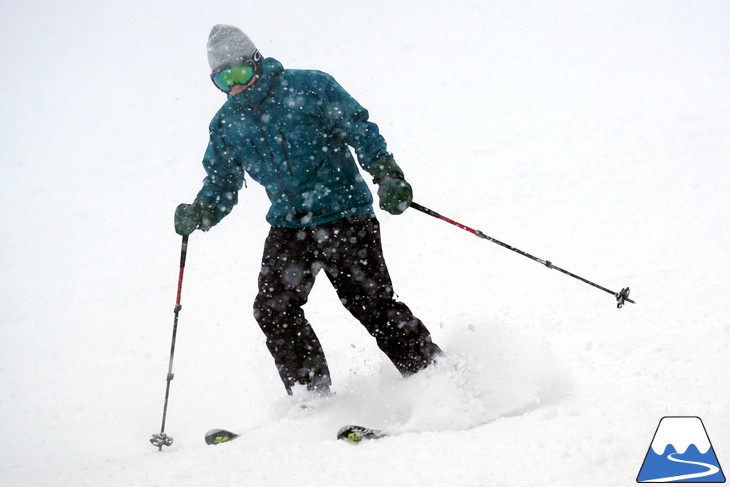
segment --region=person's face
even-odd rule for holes
[[[233,85],[231,89],[227,94],[233,96],[235,96],[243,92],[249,88],[254,85],[258,78],[258,76],[254,76],[247,84],[243,85],[237,84]]]

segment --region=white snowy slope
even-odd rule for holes
[[[721,465],[730,464],[730,379],[726,371],[730,346],[730,169],[730,4],[725,1],[481,1],[361,2],[85,1],[32,0],[0,3],[2,59],[0,138],[0,259],[0,484],[10,486],[324,486],[349,484],[387,486],[632,486],[661,416],[701,416]],[[207,142],[207,123],[224,100],[209,81],[204,43],[215,23],[238,24],[264,53],[291,67],[328,71],[370,111],[415,190],[415,201],[616,291],[628,285],[637,304],[617,310],[612,296],[412,209],[397,217],[380,212],[386,256],[398,295],[425,322],[448,357],[440,366],[403,381],[359,324],[342,308],[327,280],[319,280],[305,309],[328,355],[337,396],[305,410],[285,395],[251,310],[266,225],[264,191],[251,181],[235,211],[209,233],[190,237],[167,426],[175,444],[161,454],[147,441],[160,427],[180,252],[171,219],[176,204],[193,199],[204,175],[200,161]],[[384,428],[400,434],[356,447],[334,440],[337,429],[348,422]],[[242,434],[234,443],[207,447],[202,436],[212,427],[227,427]]]

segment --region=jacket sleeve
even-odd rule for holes
[[[336,81],[331,75],[322,72],[318,72],[313,84],[313,89],[321,102],[321,108],[324,121],[333,133],[354,148],[360,165],[368,172],[373,163],[382,157],[389,156],[386,142],[380,133],[377,125],[369,120],[369,113],[348,93]]]
[[[238,201],[238,191],[242,188],[245,181],[245,173],[243,167],[227,149],[220,131],[217,117],[210,123],[210,139],[202,163],[207,174],[203,182],[202,188],[196,198],[208,198],[214,203],[215,217],[213,224],[219,223],[225,216],[229,214]]]

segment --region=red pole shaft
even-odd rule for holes
[[[179,271],[179,278],[177,291],[176,304],[176,309],[179,305],[180,307],[181,299],[182,285],[183,281],[184,271],[184,267],[181,267]]]
[[[188,234],[182,237],[181,255],[178,285],[177,289],[176,304],[176,310],[179,306],[180,308],[182,287],[185,265],[188,240]]]

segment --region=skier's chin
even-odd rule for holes
[[[231,96],[235,96],[241,93],[246,90],[248,86],[244,85],[237,84],[233,86],[228,94]]]
[[[254,76],[254,78],[245,85],[237,84],[233,85],[228,93],[231,96],[235,96],[243,92],[255,84],[258,79],[258,76]]]

